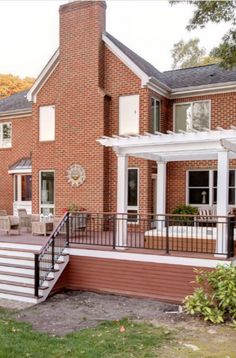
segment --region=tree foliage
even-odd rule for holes
[[[173,48],[171,51],[171,53],[173,61],[172,68],[174,69],[179,68],[183,68],[197,66],[210,64],[219,62],[219,60],[211,56],[207,56],[205,48],[199,46],[199,44],[200,40],[198,38],[194,38],[187,41],[181,40],[177,43],[175,43]]]
[[[25,90],[30,88],[34,82],[35,80],[34,78],[26,77],[22,80],[19,76],[15,76],[11,74],[0,74],[0,99]]]
[[[223,37],[219,45],[210,52],[210,56],[222,59],[221,60],[220,64],[226,68],[232,68],[236,63],[236,1],[232,0],[210,1],[188,0],[179,0],[182,2],[188,3],[195,6],[192,18],[191,18],[187,27],[188,30],[192,30],[198,28],[204,28],[206,24],[210,22],[215,23],[226,22],[230,23],[230,29]],[[169,0],[172,5],[180,2],[179,1]]]

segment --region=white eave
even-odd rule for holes
[[[0,112],[0,116],[1,120],[2,118],[17,117],[15,116],[20,117],[24,117],[32,114],[32,109],[30,108],[24,108],[26,109],[21,109],[8,111]]]
[[[172,99],[189,96],[196,96],[201,94],[222,93],[228,92],[232,92],[236,91],[236,81],[231,81],[233,82],[227,82],[211,84],[198,86],[194,86],[178,88],[175,88],[171,90],[171,99]]]
[[[37,94],[49,77],[55,69],[57,66],[59,62],[59,49],[58,49],[51,58],[38,77],[34,84],[29,91],[27,95],[28,102],[29,101],[33,101],[35,104],[36,100]]]

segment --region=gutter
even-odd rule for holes
[[[0,118],[8,117],[13,116],[21,116],[28,115],[32,114],[32,109],[27,108],[23,108],[23,109],[12,110],[8,111],[0,112]]]

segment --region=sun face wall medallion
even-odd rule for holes
[[[68,183],[71,184],[72,187],[78,187],[83,184],[86,178],[86,175],[85,170],[82,166],[78,164],[73,164],[67,171],[67,175]]]

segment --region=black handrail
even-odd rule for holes
[[[38,297],[39,295],[39,289],[44,280],[47,278],[50,273],[54,271],[56,264],[64,249],[68,246],[69,242],[69,218],[70,214],[67,212],[63,217],[51,234],[48,240],[39,253],[35,253],[34,277],[35,296]]]

